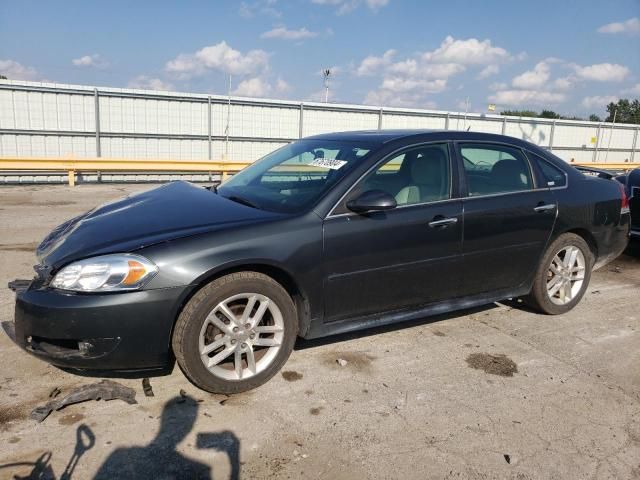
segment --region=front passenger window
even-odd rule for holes
[[[382,190],[394,197],[398,206],[424,203],[448,199],[450,195],[450,173],[448,148],[447,144],[430,144],[408,149],[394,155],[374,171],[365,177],[357,190],[361,193],[368,190]]]
[[[481,144],[463,144],[459,146],[465,171],[469,196],[480,196],[529,190],[533,189],[533,181],[528,162],[521,150],[503,145]]]

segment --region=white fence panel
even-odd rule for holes
[[[297,102],[233,97],[229,99],[221,96],[36,83],[0,80],[0,156],[57,156],[134,158],[197,159],[252,161],[298,137],[337,131],[388,129],[446,129],[507,134],[550,149],[558,156],[568,161],[633,161],[640,164],[640,135],[638,126],[602,123],[532,118],[504,117],[500,115],[391,108],[387,110],[369,106]],[[96,99],[98,107],[99,122],[96,126]]]

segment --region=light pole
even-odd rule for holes
[[[323,77],[323,81],[325,90],[325,103],[328,103],[329,93],[329,81],[332,74],[331,70],[327,68],[328,69],[323,69],[322,73]]]

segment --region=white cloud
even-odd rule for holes
[[[241,17],[247,19],[253,18],[257,15],[269,16],[275,18],[280,18],[283,14],[275,7],[276,1],[274,0],[259,0],[248,3],[244,1],[241,2],[238,12]]]
[[[491,41],[487,39],[482,41],[474,38],[463,40],[455,39],[451,36],[447,36],[440,46],[435,51],[424,53],[424,59],[431,62],[450,63],[457,63],[465,65],[478,64],[492,64],[511,59],[509,52],[503,48],[492,45]]]
[[[447,85],[446,79],[426,80],[412,78],[394,77],[387,77],[382,81],[381,89],[397,93],[405,93],[417,90],[428,93],[439,93],[445,89]]]
[[[38,73],[34,68],[20,64],[19,62],[9,59],[4,60],[0,59],[0,74],[6,77],[10,80],[21,80],[32,81],[38,79]]]
[[[258,97],[262,97],[266,96],[271,89],[271,86],[259,77],[255,77],[253,78],[241,81],[237,88],[231,92],[235,95],[241,96]]]
[[[508,85],[507,83],[499,82],[495,82],[491,84],[490,83],[489,88],[490,90],[495,91],[505,90],[508,89]]]
[[[381,56],[370,55],[364,58],[356,70],[356,75],[361,76],[365,76],[372,75],[379,72],[381,68],[389,65],[396,53],[397,50],[389,49]]]
[[[81,67],[92,67],[102,69],[100,68],[105,68],[108,66],[108,62],[102,58],[99,54],[94,54],[90,55],[86,55],[76,58],[72,60],[73,65]]]
[[[619,97],[615,96],[588,96],[583,99],[581,103],[585,108],[590,109],[599,109],[604,111],[609,103],[616,102],[618,101]]]
[[[144,75],[140,75],[128,81],[128,87],[130,88],[150,90],[169,91],[174,90],[174,85],[157,78],[152,78],[148,76]]]
[[[640,83],[637,83],[637,84],[633,86],[630,88],[623,90],[623,93],[628,94],[636,95],[640,95]]]
[[[291,88],[290,84],[281,78],[278,78],[275,85],[275,90],[279,92],[283,93],[287,92],[291,90]]]
[[[310,31],[305,27],[295,30],[289,30],[284,26],[280,26],[268,31],[261,34],[261,38],[268,39],[298,40],[306,39],[311,38],[318,36],[317,32]]]
[[[604,25],[598,28],[597,30],[599,33],[612,34],[617,34],[621,33],[630,34],[640,34],[640,20],[638,17],[634,17],[622,22],[615,22]]]
[[[371,10],[375,12],[389,3],[389,0],[364,0],[364,2],[361,0],[312,0],[312,3],[321,5],[325,5],[337,7],[336,11],[337,15],[345,15],[355,10],[363,3]]]
[[[447,36],[436,50],[416,53],[408,57],[396,60],[397,54],[396,50],[388,50],[384,55],[365,57],[355,71],[356,75],[381,75],[381,82],[377,88],[372,90],[366,95],[365,102],[379,105],[398,106],[430,107],[436,104],[430,99],[431,94],[439,93],[447,89],[449,79],[465,71],[472,66],[485,66],[479,75],[483,78],[499,73],[499,63],[514,60],[506,49],[492,45],[490,40],[481,41],[473,38],[460,40]]]
[[[478,75],[477,78],[480,79],[485,79],[491,76],[498,74],[501,68],[497,65],[489,65],[483,69]]]
[[[395,107],[420,108],[435,109],[438,105],[432,100],[426,99],[424,96],[416,92],[404,94],[382,89],[369,91],[364,100],[364,103],[368,105]]]
[[[245,75],[264,70],[268,67],[269,54],[262,50],[250,50],[246,54],[234,49],[224,41],[217,44],[205,47],[192,54],[182,54],[166,63],[165,70],[182,78],[187,78],[205,73],[207,69],[219,71],[235,75]]]
[[[536,89],[545,85],[548,81],[550,77],[550,70],[548,64],[543,61],[535,65],[534,69],[525,72],[513,78],[512,83],[513,87],[523,89]]]
[[[630,72],[628,68],[622,65],[606,63],[601,63],[588,66],[572,65],[577,77],[586,80],[602,82],[618,82],[624,80]]]
[[[259,77],[254,77],[252,78],[241,81],[238,85],[232,92],[234,95],[250,97],[265,97],[273,94],[274,93],[283,94],[290,90],[290,86],[286,81],[281,78],[277,78],[275,85],[273,85],[263,78]]]
[[[544,106],[561,103],[566,100],[566,95],[562,93],[533,90],[501,90],[489,96],[489,102],[502,106],[534,106],[532,105]]]

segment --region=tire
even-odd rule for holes
[[[200,289],[188,302],[177,319],[172,339],[172,347],[178,365],[189,380],[198,387],[211,393],[234,394],[253,389],[265,383],[281,369],[290,355],[297,337],[298,325],[295,305],[286,290],[269,276],[256,272],[237,272],[218,278]]]
[[[527,304],[543,313],[553,315],[562,314],[571,310],[578,304],[588,287],[594,262],[594,256],[590,248],[584,239],[578,235],[570,233],[566,233],[559,236],[547,249],[537,270],[532,289],[529,295],[524,299]],[[569,253],[569,257],[577,248],[576,263],[567,268],[562,261],[561,270],[558,270],[557,258],[564,259]],[[579,261],[582,257],[583,261],[583,269],[579,271]],[[560,284],[566,285],[568,280],[571,286],[567,289]],[[580,277],[582,277],[582,283],[578,284]]]

